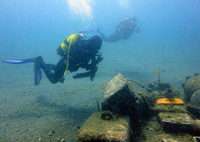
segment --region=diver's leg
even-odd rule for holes
[[[46,76],[49,80],[50,82],[54,84],[61,80],[63,76],[66,69],[66,66],[64,58],[61,59],[58,63],[55,68],[55,72],[54,73],[52,72],[50,67],[48,66],[50,65],[45,64],[41,56],[40,56],[36,58],[35,64],[39,64],[39,65],[43,70]]]
[[[113,34],[108,37],[107,38],[107,42],[116,42],[120,40],[121,39],[120,36],[117,35],[117,34]]]
[[[53,80],[58,81],[60,81],[62,84],[64,82],[64,78],[63,77],[67,67],[66,63],[66,59],[64,58],[62,58],[57,64],[55,67]]]
[[[107,42],[107,37],[104,35],[106,34],[104,34],[98,29],[97,28],[96,32],[99,33],[99,34],[103,40],[103,41]]]
[[[56,65],[52,64],[46,64],[47,67],[54,71],[55,71],[55,69]]]

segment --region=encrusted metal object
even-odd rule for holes
[[[158,117],[160,121],[163,125],[163,129],[168,131],[172,131],[189,130],[192,128],[192,118],[186,113],[178,113],[164,112],[160,112],[158,115]]]
[[[102,110],[109,110],[115,114],[124,114],[122,113],[127,111],[130,107],[137,99],[137,94],[136,92],[129,82],[125,77],[120,74],[117,75],[103,86],[104,100],[104,101],[102,104]]]
[[[101,118],[105,120],[111,120],[113,117],[113,113],[109,111],[106,111],[101,114]]]
[[[119,74],[116,76],[115,77],[105,84],[104,84],[103,88],[104,98],[106,100],[109,98],[118,91],[122,89],[126,85],[128,81],[125,77],[120,74]]]

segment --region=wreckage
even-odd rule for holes
[[[160,77],[158,83],[151,83],[143,90],[136,90],[132,85],[129,80],[122,75],[119,74],[102,86],[104,96],[104,100],[101,104],[101,111],[98,103],[97,103],[99,111],[92,114],[78,131],[78,141],[81,142],[128,142],[135,141],[140,136],[139,132],[143,129],[146,130],[153,131],[152,128],[148,128],[146,122],[153,117],[157,118],[155,123],[158,123],[160,127],[159,128],[155,128],[154,133],[155,135],[162,131],[168,133],[178,133],[182,132],[191,134],[194,142],[199,142],[200,128],[200,119],[196,112],[198,112],[200,106],[199,99],[200,95],[200,90],[190,91],[194,94],[188,94],[191,98],[191,103],[184,103],[178,91],[173,90],[169,83],[164,83],[160,82]],[[177,141],[170,138],[164,138],[163,136],[162,141],[165,142],[172,141],[170,142],[175,142]],[[186,84],[184,86],[185,92],[189,92],[187,86],[188,80],[186,80]],[[193,83],[195,81],[189,81]]]

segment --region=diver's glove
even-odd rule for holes
[[[96,62],[95,65],[96,65],[104,59],[105,58],[100,57],[102,56],[102,53],[99,53],[97,56]]]
[[[96,65],[97,64],[103,60],[103,59],[105,59],[100,56],[99,55],[96,61]]]
[[[63,84],[65,80],[65,78],[63,77],[61,78],[60,78],[59,82],[61,82]]]
[[[90,70],[90,71],[83,73],[79,73],[72,77],[75,79],[78,79],[88,77],[90,77],[90,80],[93,81],[95,76],[96,71],[97,73],[98,68],[95,66],[93,66]],[[91,65],[92,65],[92,64],[91,63]],[[90,65],[90,67],[91,67],[91,66]]]

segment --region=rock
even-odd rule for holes
[[[190,100],[191,105],[198,107],[200,107],[200,89],[195,92],[193,94],[191,98],[191,102]]]
[[[184,91],[185,95],[184,98],[185,102],[190,102],[191,98],[191,97],[195,91],[196,92],[198,90],[200,90],[200,75],[197,75],[192,77],[188,79],[187,79],[184,85]]]
[[[101,112],[96,112],[91,115],[86,121],[83,125],[78,131],[78,142],[85,142],[94,141],[103,142],[107,141],[124,142],[130,142],[130,120],[128,116],[119,116],[118,119],[114,120],[105,120],[101,118],[102,113],[104,113],[103,111]]]

